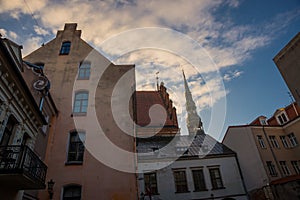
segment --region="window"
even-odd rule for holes
[[[266,148],[264,141],[261,135],[257,135],[257,138],[259,143],[261,147],[262,148]]]
[[[289,139],[292,147],[294,147],[298,145],[298,142],[295,135],[293,134],[295,133],[290,133],[288,136]]]
[[[279,163],[281,167],[283,174],[286,176],[290,175],[290,171],[287,165],[286,166],[286,161],[279,161]]]
[[[277,176],[277,173],[275,167],[272,162],[273,161],[267,161],[266,164],[267,162],[268,171],[269,169],[269,174],[272,176]]]
[[[82,163],[83,159],[84,151],[84,147],[85,133],[74,131],[76,132],[71,132],[70,135],[69,142],[68,157],[67,161],[69,162],[73,162]]]
[[[194,187],[195,191],[205,191],[207,190],[205,182],[204,173],[203,175],[203,171],[202,169],[198,169],[196,170],[192,170],[193,179],[194,183]]]
[[[279,124],[281,125],[287,122],[288,120],[287,116],[286,116],[285,112],[280,113],[282,114],[277,115],[277,117],[276,117]]]
[[[260,118],[259,120],[262,126],[263,125],[268,125],[268,124],[265,118]]]
[[[158,194],[157,185],[156,173],[154,172],[152,173],[145,173],[144,175],[145,191],[146,194]]]
[[[224,188],[221,175],[220,170],[219,168],[210,168],[209,171],[212,185],[212,189],[220,189]]]
[[[88,92],[79,92],[75,94],[75,97],[73,111],[75,113],[85,113],[87,112],[88,102]]]
[[[269,136],[269,138],[271,142],[272,147],[277,148],[279,148],[279,145],[275,136]]]
[[[4,130],[2,137],[0,141],[0,146],[6,146],[10,144],[12,139],[14,135],[15,130],[15,126],[16,126],[18,122],[17,121],[13,115],[9,115],[11,116],[9,117]]]
[[[85,61],[81,63],[79,67],[78,78],[79,79],[85,80],[89,79],[90,76],[91,62],[87,61]]]
[[[300,170],[299,163],[298,161],[291,161],[291,163],[293,167],[296,174],[300,174]]]
[[[187,180],[186,179],[186,174],[185,170],[177,170],[173,172],[175,183],[176,191],[177,193],[181,193],[188,192]]]
[[[63,200],[81,200],[81,186],[77,185],[72,185],[64,187],[63,192]]]
[[[285,148],[289,148],[289,145],[287,141],[285,136],[280,136],[281,141],[283,145]]]
[[[65,42],[63,42],[60,50],[60,55],[68,55],[70,51],[71,43],[72,42],[67,41]]]

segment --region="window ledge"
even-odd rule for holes
[[[68,165],[83,165],[83,161],[69,161],[65,162],[66,167]]]
[[[81,116],[87,116],[87,113],[86,112],[82,112],[74,113],[74,111],[71,115],[71,117],[76,116],[74,117]]]
[[[195,190],[192,192],[204,192],[209,190],[207,189],[204,189],[200,190]]]
[[[78,77],[77,80],[89,80],[89,77],[84,78]]]
[[[213,188],[210,190],[216,190],[223,189],[227,189],[225,187],[221,187],[219,188]]]
[[[190,191],[186,191],[178,192],[176,190],[175,194],[186,193],[190,193]]]

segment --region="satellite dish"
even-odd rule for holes
[[[40,76],[33,84],[34,89],[39,90],[39,91],[45,89],[45,88],[48,84],[49,80],[44,76]]]

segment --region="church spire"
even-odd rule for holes
[[[186,123],[187,121],[187,126],[189,134],[190,135],[194,135],[200,131],[200,133],[204,133],[203,131],[201,118],[200,117],[197,113],[197,109],[194,101],[192,97],[192,94],[188,86],[188,84],[183,70],[182,69],[183,73],[184,82],[185,92],[186,104],[187,118]]]

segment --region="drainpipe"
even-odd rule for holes
[[[249,194],[246,187],[244,180],[244,179],[241,168],[239,162],[236,152],[234,155],[238,168],[239,172],[242,182],[243,187],[245,192],[247,196],[247,199],[249,200],[250,199]]]
[[[278,169],[279,169],[280,176],[283,177],[283,174],[281,170],[281,167],[279,167],[279,164],[274,152],[272,147],[268,138],[265,130],[265,126],[263,124],[262,128],[263,132],[268,144],[269,148],[270,148],[273,159],[274,159]]]

